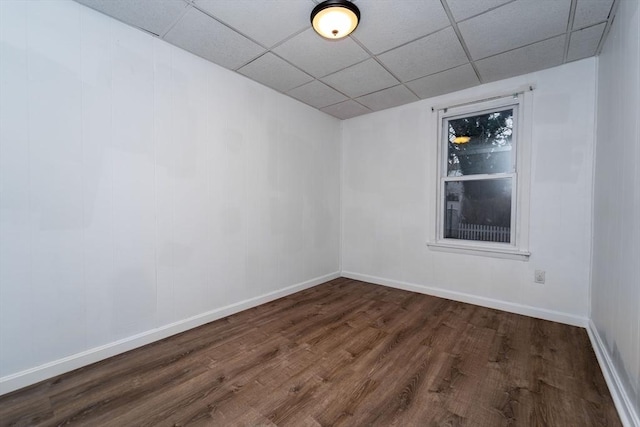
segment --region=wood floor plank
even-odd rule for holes
[[[620,426],[620,422],[585,329],[343,278],[339,278],[100,362],[0,397],[0,426],[96,425],[101,426],[356,426],[360,425],[401,426]]]

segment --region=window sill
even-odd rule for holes
[[[455,244],[439,242],[430,242],[426,244],[431,250],[454,253],[489,257],[505,259],[512,259],[524,261],[528,261],[531,252],[516,249],[493,247],[480,246],[467,244]]]

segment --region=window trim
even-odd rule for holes
[[[436,202],[435,223],[427,244],[433,250],[510,259],[529,260],[529,212],[530,180],[532,113],[532,96],[533,86],[527,86],[528,90],[513,91],[509,96],[502,95],[482,100],[478,100],[451,107],[442,107],[437,110],[432,109],[436,116],[437,142],[437,169],[435,194]],[[491,111],[510,106],[514,106],[514,127],[513,172],[485,175],[491,179],[512,178],[512,226],[510,243],[487,242],[444,238],[444,186],[446,181],[471,179],[470,178],[446,176],[447,164],[447,147],[443,133],[445,120]],[[478,179],[478,175],[474,175],[474,179]]]

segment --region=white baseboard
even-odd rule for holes
[[[166,325],[98,347],[60,359],[23,371],[0,378],[0,395],[8,393],[73,370],[105,359],[145,345],[242,311],[300,291],[340,277],[339,271],[265,294],[222,307],[185,319]]]
[[[371,283],[439,297],[486,307],[556,322],[582,327],[587,327],[588,323],[588,318],[556,311],[499,300],[480,296],[433,287],[420,285],[399,281],[351,272],[343,271],[341,275],[344,277]]]
[[[618,374],[615,366],[603,341],[600,336],[596,327],[592,320],[590,320],[587,329],[588,334],[605,379],[622,422],[625,427],[640,427],[640,415],[634,405],[626,391],[624,386]]]

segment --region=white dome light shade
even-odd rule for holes
[[[313,10],[311,16],[312,25],[315,31],[320,35],[328,39],[340,39],[347,36],[354,31],[358,24],[360,15],[358,8],[348,0],[327,0],[317,5]]]

